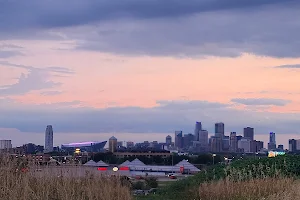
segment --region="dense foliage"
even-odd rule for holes
[[[180,180],[161,189],[158,195],[150,197],[150,199],[162,199],[166,200],[171,199],[181,199],[179,200],[199,198],[198,188],[201,183],[227,178],[231,179],[231,181],[242,180],[246,180],[252,178],[260,178],[281,176],[290,177],[299,177],[300,173],[300,156],[286,155],[288,156],[279,156],[275,158],[267,158],[255,159],[253,158],[236,160],[229,165],[220,164],[215,166],[213,166],[206,170],[201,172],[194,176],[186,179]]]

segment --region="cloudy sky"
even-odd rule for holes
[[[55,131],[55,143],[97,140],[107,140],[109,136],[115,135],[122,140],[161,140],[168,134],[172,134],[176,130],[182,130],[187,133],[193,131],[195,121],[202,121],[204,128],[213,133],[214,122],[225,122],[226,132],[235,131],[241,134],[243,127],[250,126],[254,127],[257,138],[267,142],[268,132],[273,131],[278,135],[278,142],[287,145],[288,138],[300,137],[300,22],[298,18],[300,10],[300,0],[191,0],[187,1],[177,0],[93,0],[89,1],[77,0],[28,0],[24,1],[0,0],[0,139],[13,139],[14,146],[29,142],[43,143],[46,125],[52,124]]]

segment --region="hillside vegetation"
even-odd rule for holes
[[[300,174],[300,156],[294,156],[289,155],[285,156],[279,156],[275,158],[249,159],[243,159],[235,161],[230,165],[217,165],[192,177],[182,180],[180,180],[161,189],[158,195],[145,198],[147,199],[182,200],[200,199],[203,200],[213,199],[217,200],[242,199],[252,199],[271,198],[278,199],[277,195],[290,193],[294,187],[294,192],[297,192],[297,186],[300,190],[300,184],[297,179]]]

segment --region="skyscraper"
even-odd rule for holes
[[[247,128],[244,128],[244,138],[251,140],[254,140],[254,128],[249,127],[245,127]]]
[[[236,132],[231,132],[230,135],[230,152],[237,152],[237,139]]]
[[[166,138],[166,145],[169,146],[172,144],[172,138],[169,134]]]
[[[219,137],[223,138],[224,136],[224,129],[225,131],[224,123],[220,122],[219,123],[215,123],[215,136],[218,137]]]
[[[224,125],[224,123],[220,122],[219,123],[215,123],[215,129],[216,145],[217,149],[220,148],[220,151],[218,152],[222,152],[223,150],[223,145],[224,131],[225,133],[224,128],[225,130]]]
[[[289,142],[289,151],[291,152],[295,152],[297,149],[297,140],[293,139],[290,139]]]
[[[276,142],[275,133],[274,132],[270,132],[270,134],[268,146],[268,150],[276,149]]]
[[[199,133],[202,129],[202,123],[200,122],[196,122],[195,127],[194,133],[195,141],[199,141]]]
[[[176,147],[180,149],[183,147],[183,135],[182,131],[175,131],[175,147]]]
[[[110,139],[109,137],[109,151],[113,153],[116,152],[117,146],[118,143],[117,138],[116,139],[113,135]]]
[[[44,152],[47,153],[52,152],[53,150],[53,130],[52,125],[48,125],[46,128],[45,135],[45,147]]]

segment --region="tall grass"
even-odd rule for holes
[[[17,158],[10,158],[6,156],[0,156],[0,199],[7,200],[85,200],[130,200],[132,199],[128,185],[124,184],[117,178],[108,177],[86,173],[88,174],[80,177],[76,176],[59,176],[46,172],[39,172],[39,174],[30,169],[27,173],[21,171],[21,168],[28,166],[25,159]]]
[[[208,183],[204,183],[200,185],[199,190],[199,198],[202,200],[244,200],[242,199],[249,200],[256,200],[266,198],[272,195],[280,194],[284,192],[288,192],[292,184],[294,184],[294,180],[290,178],[283,178],[285,177],[277,178],[273,178],[269,177],[262,179],[254,179],[243,181],[232,181],[228,179],[216,181]]]

